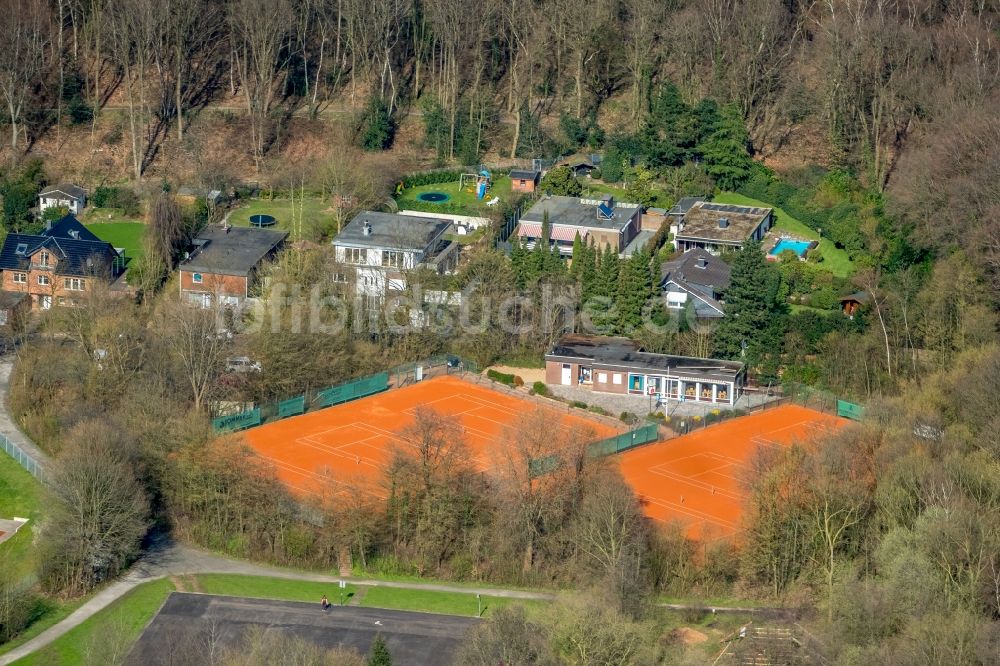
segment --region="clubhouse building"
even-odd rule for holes
[[[670,400],[734,406],[742,393],[746,382],[746,367],[742,362],[668,355],[644,352],[632,341],[626,338],[596,336],[566,335],[561,338],[545,356],[546,368],[546,383],[554,385],[575,386],[605,393],[651,395]]]

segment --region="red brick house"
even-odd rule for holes
[[[217,301],[226,306],[238,307],[251,295],[258,283],[260,265],[280,250],[288,236],[288,232],[252,228],[211,225],[198,234],[193,243],[194,247],[178,268],[181,296],[191,302],[204,307],[210,307]]]
[[[115,248],[89,231],[72,215],[67,215],[38,234],[9,233],[0,250],[0,285],[3,291],[30,295],[32,309],[48,309],[54,305],[71,305],[97,283],[111,284],[120,278],[124,270],[123,258]]]

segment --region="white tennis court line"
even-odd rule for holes
[[[689,517],[695,519],[710,523],[714,525],[735,531],[737,526],[732,523],[697,510],[684,507],[680,504],[666,500],[641,496],[642,500],[652,504],[666,508]],[[669,522],[661,519],[664,522]]]
[[[743,496],[734,493],[730,491],[710,483],[674,472],[662,470],[652,472],[658,476],[669,479],[679,484],[686,485],[691,487],[708,493],[712,493],[711,496],[724,498],[736,501],[742,500]]]

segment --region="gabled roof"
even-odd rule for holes
[[[525,170],[515,169],[510,172],[509,177],[513,180],[537,180],[539,176],[539,171],[535,170]]]
[[[61,275],[86,277],[110,270],[113,262],[119,255],[109,243],[101,240],[87,229],[72,215],[66,215],[50,228],[38,234],[9,233],[0,249],[0,269],[15,270],[28,270],[31,265],[31,257],[43,248],[53,252],[57,260],[56,274]],[[21,245],[25,247],[21,253],[17,251]]]
[[[195,237],[195,250],[179,265],[179,270],[224,275],[247,276],[269,255],[283,243],[289,234],[285,231],[268,230],[244,227],[224,227],[217,225],[210,225]]]
[[[722,303],[710,297],[703,292],[693,287],[682,279],[676,278],[670,278],[664,284],[664,286],[671,284],[675,285],[682,290],[691,296],[703,302],[714,310],[718,312],[721,317],[724,313],[724,309]]]
[[[41,236],[79,240],[95,242],[105,242],[88,229],[76,219],[74,215],[70,214],[65,216],[41,232]]]
[[[716,291],[721,291],[730,285],[731,268],[727,263],[701,248],[687,250],[681,257],[665,262],[661,266],[661,285],[672,279],[695,285],[710,287]]]
[[[51,194],[62,194],[77,200],[84,200],[86,196],[86,191],[80,187],[70,183],[62,183],[50,186],[45,188],[40,192],[39,197],[45,197]]]

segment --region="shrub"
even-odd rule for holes
[[[532,386],[532,390],[535,394],[544,396],[548,396],[550,392],[549,391],[547,385],[543,382],[539,381],[535,381]]]
[[[625,411],[620,414],[619,419],[624,423],[630,425],[634,424],[638,422],[638,416],[633,413]]]
[[[600,180],[602,177],[602,172],[600,168],[595,168],[591,170],[590,177],[595,180]]]
[[[95,207],[120,209],[125,216],[129,217],[133,217],[138,215],[140,211],[140,202],[139,198],[133,190],[121,187],[106,186],[102,186],[97,188],[91,198],[91,202]]]
[[[371,100],[362,118],[359,140],[361,148],[367,151],[379,151],[388,149],[392,144],[396,127],[385,102],[379,97],[375,96]]]
[[[511,374],[503,373],[490,369],[486,373],[488,378],[493,381],[501,383],[510,386],[515,386],[515,376]]]
[[[513,385],[516,387],[520,387],[524,386],[524,382],[523,378],[517,375],[516,374],[513,378]]]
[[[601,407],[597,405],[593,405],[588,407],[588,411],[597,414],[607,416],[611,415],[606,410]]]
[[[575,400],[570,403],[570,406],[574,408],[583,409],[587,409],[587,406],[588,407],[586,403],[581,401]]]

